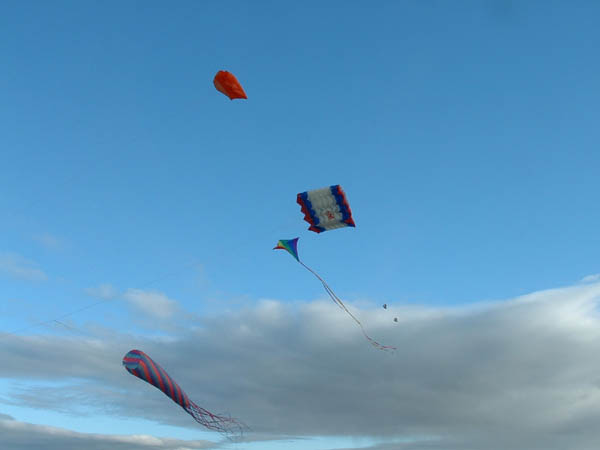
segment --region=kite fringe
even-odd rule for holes
[[[185,409],[196,421],[210,430],[217,431],[228,437],[241,437],[248,428],[246,425],[229,416],[214,414],[191,401],[190,403]]]

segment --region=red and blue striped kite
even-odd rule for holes
[[[243,426],[238,422],[232,418],[214,414],[200,407],[190,400],[187,395],[173,379],[168,375],[166,371],[141,350],[130,350],[123,358],[122,363],[128,372],[149,383],[159,389],[187,412],[199,423],[212,430],[218,431],[222,433],[229,434],[237,430],[241,432]]]

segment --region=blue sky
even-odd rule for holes
[[[575,285],[584,277],[598,273],[600,213],[597,206],[600,128],[596,119],[600,100],[597,20],[600,6],[594,2],[497,1],[429,2],[155,2],[4,2],[0,8],[0,149],[0,327],[7,332],[28,328],[18,336],[62,336],[84,340],[117,332],[150,339],[187,333],[194,323],[209,324],[216,317],[243,317],[268,298],[293,309],[323,299],[322,287],[285,254],[270,250],[278,239],[300,236],[299,251],[305,262],[320,272],[341,297],[367,315],[380,314],[384,329],[396,313],[376,311],[384,301],[398,308],[457,308],[504,301],[535,292]],[[309,232],[294,198],[298,192],[341,183],[347,194],[358,227],[319,234]],[[0,410],[22,421],[99,433],[86,425],[75,426],[50,409],[46,420],[35,408],[14,410]],[[232,102],[215,90],[211,80],[218,70],[230,70],[241,80],[249,100]],[[56,323],[27,329],[34,323],[59,317],[103,299],[111,300],[65,318],[71,329]],[[134,426],[151,434],[154,426],[131,413]],[[5,374],[0,392],[9,392],[15,379]],[[304,435],[330,434],[327,430],[308,431]],[[382,333],[393,338],[396,327]],[[275,448],[297,448],[281,442]]]

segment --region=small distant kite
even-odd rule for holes
[[[398,318],[396,316],[394,319],[394,322],[398,322]]]
[[[123,358],[122,362],[127,371],[139,378],[151,384],[159,389],[187,412],[199,423],[212,430],[227,434],[233,434],[240,433],[243,429],[243,425],[231,418],[214,414],[200,407],[190,400],[186,394],[172,378],[168,375],[166,371],[155,362],[146,354],[139,350],[130,350]]]
[[[319,233],[330,230],[346,227],[355,227],[350,207],[347,201],[345,194],[340,185],[335,185],[318,189],[297,194],[297,203],[301,206],[301,210],[304,215],[304,220],[310,224],[309,230]]]
[[[227,71],[219,71],[215,76],[213,81],[216,88],[219,91],[230,98],[230,100],[237,99],[247,99],[246,93],[239,82],[233,74]]]
[[[386,309],[387,309],[387,304],[383,304],[383,308]]]
[[[364,336],[373,346],[381,350],[389,351],[390,350],[396,350],[396,347],[382,345],[370,337],[366,332],[361,322],[350,312],[342,301],[322,278],[313,270],[302,262],[299,258],[297,248],[298,237],[294,239],[286,240],[287,239],[279,240],[274,249],[280,249],[285,250],[295,258],[300,264],[314,275],[322,284],[325,290],[332,300],[351,317],[359,325]]]

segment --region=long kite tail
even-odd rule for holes
[[[229,436],[233,435],[236,436],[240,436],[247,427],[242,423],[228,416],[225,416],[214,414],[207,410],[190,401],[188,406],[184,408],[196,421],[207,428]]]
[[[396,350],[396,347],[390,346],[386,346],[379,343],[370,337],[366,332],[361,322],[350,312],[342,301],[329,286],[324,279],[313,270],[298,259],[298,262],[315,276],[322,284],[325,290],[333,301],[349,315],[359,326],[365,338],[369,341],[371,345],[381,350],[387,351],[391,351]]]

